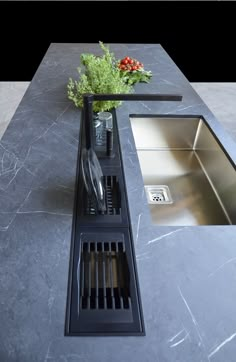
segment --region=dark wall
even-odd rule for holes
[[[67,1],[63,2],[11,1],[0,1],[0,25],[1,43],[0,81],[22,81],[31,80],[42,58],[51,42],[97,42],[101,40],[106,43],[160,43],[165,49],[190,81],[213,82],[236,82],[236,70],[235,41],[234,37],[235,31],[236,2],[213,1],[181,2],[159,1],[99,2],[73,2]],[[86,18],[86,23],[82,21]]]

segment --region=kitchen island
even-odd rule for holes
[[[1,208],[0,217],[0,265],[1,297],[0,320],[2,327],[0,337],[0,360],[5,362],[62,361],[157,361],[164,362],[235,361],[236,347],[235,283],[236,273],[236,227],[232,225],[218,226],[171,227],[154,225],[151,220],[128,114],[149,114],[202,115],[206,120],[235,164],[236,148],[234,143],[190,85],[187,80],[160,45],[114,44],[109,47],[118,59],[128,55],[143,62],[146,69],[153,71],[153,77],[150,84],[140,84],[135,87],[136,93],[177,93],[183,95],[183,102],[125,102],[117,111],[118,124],[135,249],[146,333],[145,337],[65,337],[64,332],[73,207],[75,175],[81,112],[67,99],[66,86],[69,77],[76,78],[81,53],[88,52],[100,54],[100,47],[96,44],[51,44],[0,143],[1,170],[0,175]]]

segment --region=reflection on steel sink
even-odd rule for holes
[[[203,117],[189,116],[145,116],[131,115],[130,119],[147,196],[153,222],[160,225],[215,225],[236,224],[236,170],[235,165],[206,122]]]

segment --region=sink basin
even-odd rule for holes
[[[153,222],[159,225],[217,225],[236,224],[236,172],[235,165],[203,117],[189,116],[143,116],[131,115],[130,119],[148,202]]]

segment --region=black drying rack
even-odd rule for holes
[[[100,214],[96,209],[96,204],[94,199],[89,197],[86,191],[81,170],[81,150],[86,146],[84,112],[82,112],[77,168],[71,249],[66,318],[65,335],[70,336],[144,335],[144,325],[138,281],[133,241],[131,232],[127,198],[117,125],[116,111],[112,110],[114,143],[112,158],[106,156],[106,146],[93,146],[98,157],[103,173],[103,181],[106,197],[106,213]]]

